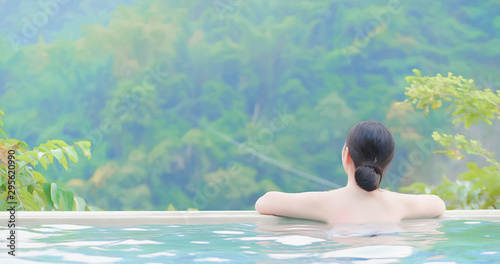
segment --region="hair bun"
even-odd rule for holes
[[[380,176],[382,171],[380,167],[374,164],[365,163],[365,164],[360,165],[363,166],[373,169],[376,174]]]
[[[358,185],[359,186],[366,191],[370,192],[379,188],[380,182],[382,178],[382,171],[380,167],[374,164],[366,163],[356,168],[355,175],[355,179]]]

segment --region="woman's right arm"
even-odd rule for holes
[[[441,216],[445,212],[446,208],[444,201],[439,197],[435,195],[419,194],[420,195],[404,194],[400,194],[403,205],[403,219],[428,218],[432,218]]]

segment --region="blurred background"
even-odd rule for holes
[[[101,1],[93,0],[64,0],[16,1],[0,0],[0,107],[5,113],[3,128],[7,136],[23,140],[32,147],[52,139],[62,139],[69,143],[81,140],[91,141],[92,158],[69,164],[67,171],[58,162],[46,171],[40,167],[46,178],[64,183],[91,204],[107,210],[156,210],[197,208],[201,210],[226,209],[252,209],[257,198],[271,190],[290,192],[330,190],[347,183],[340,156],[346,134],[352,126],[363,120],[378,120],[388,127],[396,139],[396,155],[381,186],[394,190],[418,181],[439,185],[444,174],[453,179],[466,166],[431,152],[440,148],[429,135],[436,130],[448,133],[461,132],[473,138],[480,138],[489,150],[498,149],[498,125],[477,127],[464,131],[451,123],[450,113],[443,108],[426,116],[411,106],[399,106],[394,103],[405,99],[406,78],[417,67],[423,75],[452,74],[474,79],[479,88],[500,89],[500,3],[494,0],[445,2],[426,0],[415,2],[404,0],[359,1],[211,0],[176,1],[172,0]]]

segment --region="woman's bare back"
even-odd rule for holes
[[[440,216],[444,212],[445,208],[444,202],[438,197],[434,195],[417,195],[403,194],[382,190],[378,190],[371,192],[365,192],[361,190],[351,189],[346,187],[335,190],[323,192],[288,193],[276,192],[269,192],[258,200],[255,207],[257,211],[263,214],[270,214],[298,218],[310,219],[334,224],[339,223],[365,223],[388,222],[397,222],[403,219],[422,218],[430,218]]]
[[[383,190],[361,193],[363,191],[353,192],[345,188],[340,189],[331,191],[328,193],[329,199],[325,200],[326,205],[329,209],[325,211],[327,222],[334,223],[355,223],[378,222],[396,222],[402,219],[402,206],[394,202],[390,202],[393,195],[389,192]]]

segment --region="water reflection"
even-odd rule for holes
[[[323,261],[336,258],[375,259],[384,260],[384,263],[391,263],[395,260],[408,257],[423,248],[430,248],[434,243],[448,240],[445,235],[439,228],[443,227],[439,219],[414,220],[391,224],[353,224],[331,225],[314,222],[306,224],[294,224],[270,225],[263,223],[256,227],[255,232],[266,234],[264,235],[247,239],[269,249],[267,253],[270,258],[281,259],[311,258]],[[285,245],[302,246],[293,252],[289,248],[272,246],[272,242]]]

